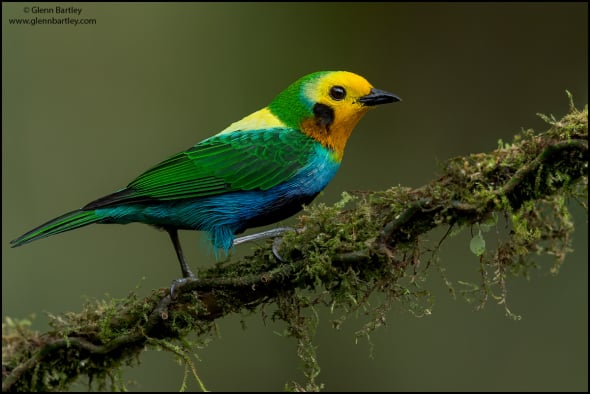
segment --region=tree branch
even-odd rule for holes
[[[569,249],[569,235],[573,229],[564,197],[575,198],[587,209],[588,133],[588,109],[578,111],[572,104],[568,115],[559,121],[544,117],[551,127],[543,133],[524,131],[509,144],[502,143],[492,152],[454,158],[443,165],[439,178],[418,189],[394,187],[384,191],[345,193],[341,201],[330,207],[320,204],[307,208],[299,218],[299,230],[285,234],[278,250],[287,264],[274,259],[270,241],[249,256],[200,271],[198,280],[178,287],[173,300],[165,287],[140,300],[134,293],[127,298],[88,303],[80,313],[68,313],[52,317],[52,330],[42,334],[28,329],[28,322],[7,318],[3,326],[3,391],[37,391],[64,390],[81,375],[86,375],[103,389],[108,379],[116,389],[119,366],[133,362],[146,346],[159,347],[172,351],[188,362],[186,335],[195,332],[200,339],[210,334],[213,321],[231,313],[249,311],[266,304],[277,305],[272,318],[285,320],[289,324],[290,332],[299,342],[299,354],[305,362],[306,387],[294,384],[295,389],[321,389],[315,378],[318,372],[309,335],[314,321],[303,312],[319,302],[342,309],[345,314],[364,304],[373,292],[385,294],[385,302],[373,310],[375,318],[358,335],[363,335],[382,324],[386,310],[394,302],[401,302],[420,314],[430,310],[419,302],[425,292],[417,279],[426,274],[430,266],[437,264],[436,252],[452,230],[469,227],[482,230],[504,218],[506,234],[496,248],[478,251],[482,283],[469,285],[463,292],[467,298],[478,298],[483,306],[489,295],[505,302],[505,281],[508,274],[524,274],[531,267],[525,258],[532,252],[554,254],[560,265]],[[445,236],[434,248],[424,241],[424,234],[438,227],[447,228]],[[500,289],[501,295],[494,295],[494,289]]]

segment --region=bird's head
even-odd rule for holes
[[[354,73],[343,71],[323,71],[307,75],[299,79],[278,95],[268,107],[273,114],[288,126],[300,130],[334,151],[339,159],[341,158],[347,141],[353,129],[366,112],[376,105],[400,101],[396,95],[375,88],[364,78]]]

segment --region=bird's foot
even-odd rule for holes
[[[182,287],[183,287],[189,283],[197,282],[197,278],[193,275],[173,280],[172,284],[170,288],[170,295],[172,299],[175,299],[178,290],[182,289]]]
[[[288,231],[297,231],[293,228],[289,227],[282,227],[250,235],[237,238],[233,240],[233,246],[235,246],[242,243],[255,241],[257,240],[269,238],[274,238],[272,249],[273,254],[277,260],[284,264],[287,261],[279,254],[278,249],[282,242],[282,234]]]
[[[286,260],[282,258],[283,257],[279,254],[278,249],[282,243],[283,241],[282,237],[276,237],[273,242],[272,248],[272,252],[276,259],[282,263],[286,263]]]

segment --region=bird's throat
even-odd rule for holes
[[[307,119],[301,123],[301,131],[318,141],[325,147],[334,152],[334,157],[337,161],[341,161],[346,144],[354,128],[362,116],[364,114],[360,114],[357,116],[351,116],[345,119],[340,119],[328,125],[326,123],[314,118]]]

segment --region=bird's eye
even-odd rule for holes
[[[330,88],[329,94],[331,98],[337,101],[339,101],[345,98],[346,96],[346,91],[343,87],[339,86],[334,86]]]

